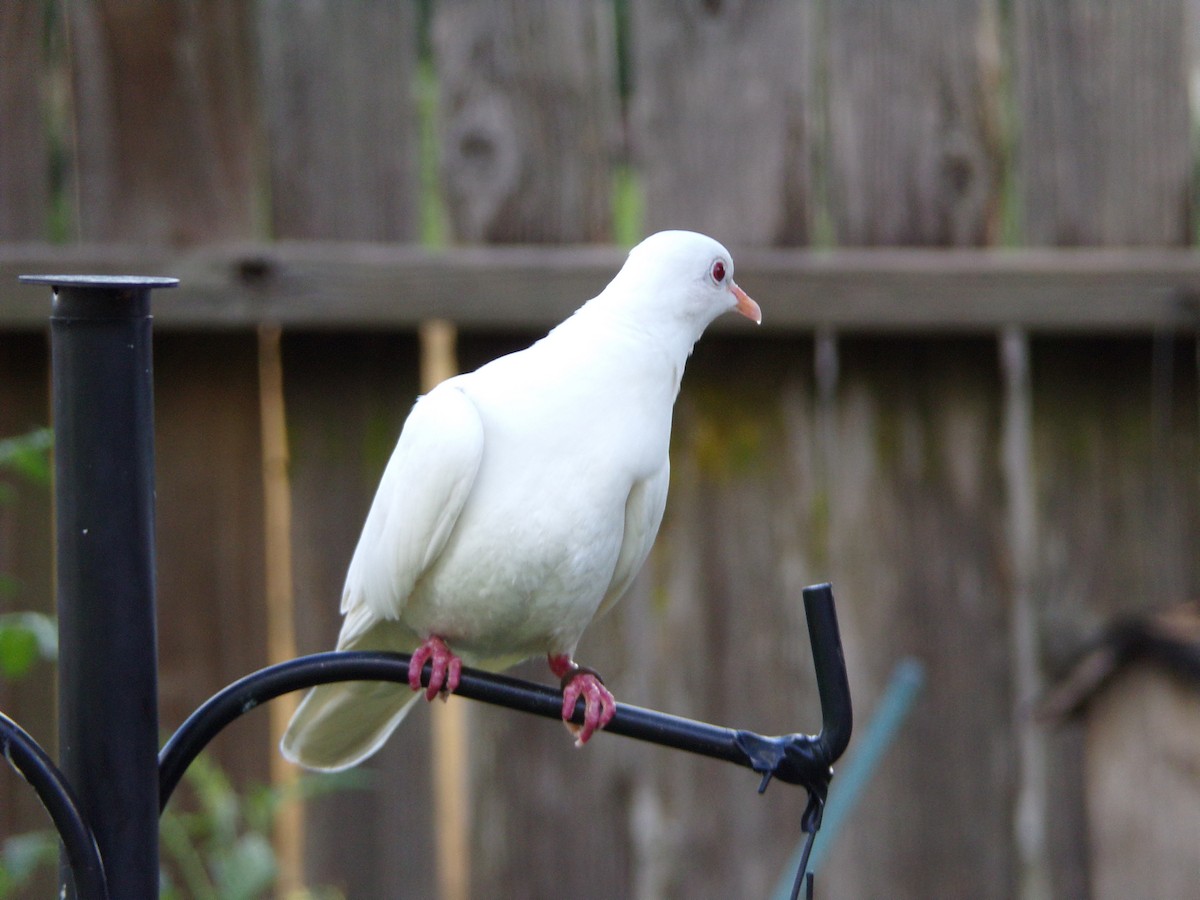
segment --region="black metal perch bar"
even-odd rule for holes
[[[621,703],[604,731],[745,766],[768,778],[804,786],[824,799],[833,764],[849,742],[852,718],[849,691],[830,585],[805,588],[804,597],[822,709],[823,728],[818,736],[799,734],[771,737],[721,727]],[[197,709],[164,746],[159,758],[159,798],[164,807],[190,763],[225,726],[257,706],[286,693],[324,683],[352,680],[388,681],[407,684],[409,654],[352,651],[315,654],[265,668],[230,685]],[[457,695],[556,720],[560,718],[563,697],[558,689],[466,667],[463,671]],[[574,721],[583,722],[584,704],[582,698],[576,706]],[[427,663],[421,681],[427,685],[432,665]]]
[[[304,657],[262,669],[225,688],[196,710],[158,753],[156,618],[154,588],[154,470],[150,290],[178,284],[172,277],[22,276],[24,283],[51,285],[55,294],[51,322],[56,485],[55,490],[61,771],[20,727],[0,714],[0,743],[10,764],[36,789],[64,843],[59,896],[101,900],[158,896],[158,817],[190,763],[225,726],[253,708],[283,694],[338,680],[407,681],[408,655],[364,652],[333,652]],[[822,732],[771,737],[715,726],[621,703],[605,731],[738,764],[761,774],[760,792],[773,778],[805,787],[810,797],[801,825],[811,836],[818,827],[834,763],[848,744],[852,724],[851,701],[831,588],[826,583],[803,590],[822,713]],[[466,669],[457,694],[558,720],[561,709],[561,691],[501,675]],[[583,721],[582,699],[573,718]]]

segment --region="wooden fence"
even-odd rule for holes
[[[47,422],[46,296],[15,284],[15,273],[55,269],[179,275],[184,286],[155,300],[162,724],[171,728],[212,691],[268,661],[268,580],[260,326],[281,324],[296,647],[304,653],[333,645],[341,579],[377,479],[419,383],[421,321],[454,321],[462,369],[524,344],[597,290],[621,263],[614,242],[669,226],[708,231],[734,249],[740,282],[765,310],[761,331],[724,322],[696,348],[676,410],[671,501],[656,549],[629,598],[587,634],[580,652],[628,702],[765,732],[818,726],[799,598],[804,583],[834,581],[860,724],[869,718],[896,662],[913,655],[927,666],[928,686],[819,874],[822,897],[1093,897],[1099,866],[1137,866],[1137,835],[1122,860],[1089,856],[1081,729],[1039,727],[1027,711],[1047,680],[1103,621],[1200,594],[1199,259],[1193,252],[1195,180],[1189,78],[1196,65],[1192,0],[856,0],[780,3],[569,0],[186,3],[77,0],[0,5],[0,437]],[[558,726],[471,708],[468,785],[470,896],[687,897],[767,896],[793,846],[804,796],[779,785],[758,797],[751,774],[602,737],[576,753]],[[429,731],[422,712],[369,767],[370,788],[333,793],[308,803],[302,877],[357,898],[436,895]],[[0,507],[0,569],[21,584],[7,607],[52,607],[50,502],[44,491],[17,484],[18,501]],[[240,785],[272,778],[267,716],[249,715],[212,748]],[[4,687],[3,707],[49,742],[53,701],[49,678]],[[0,830],[10,835],[40,823],[29,791],[11,779],[0,785]]]

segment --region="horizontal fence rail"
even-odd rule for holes
[[[39,329],[45,326],[44,308],[15,284],[16,274],[34,270],[120,272],[134,267],[178,273],[183,285],[154,311],[157,329],[235,329],[269,321],[296,328],[409,328],[434,315],[468,327],[544,329],[566,317],[607,283],[621,265],[625,251],[611,246],[466,247],[438,250],[395,244],[339,242],[280,242],[207,246],[188,251],[115,245],[0,244],[0,329]],[[1010,325],[1049,331],[1142,331],[1200,326],[1200,253],[1179,249],[1106,249],[938,250],[933,249],[743,250],[734,249],[740,280],[765,309],[764,334],[829,327],[847,331],[926,332],[983,332]],[[720,319],[714,327],[749,334],[753,330]]]

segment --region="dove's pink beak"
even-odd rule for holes
[[[737,300],[735,309],[739,313],[755,322],[755,324],[761,325],[762,317],[761,310],[758,304],[751,298],[735,283],[731,282],[729,287]]]

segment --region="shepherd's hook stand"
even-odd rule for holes
[[[156,616],[155,599],[153,398],[150,291],[179,284],[175,278],[52,275],[21,277],[22,282],[53,287],[51,330],[55,443],[60,769],[25,731],[0,713],[0,746],[10,764],[33,786],[62,838],[61,896],[95,900],[150,900],[158,896],[158,817],[190,763],[225,726],[249,710],[280,695],[324,683],[349,680],[407,682],[408,654],[330,651],[267,667],[230,685],[197,709],[158,752]],[[848,746],[852,724],[851,702],[831,587],[824,583],[804,589],[803,595],[822,713],[822,732],[768,737],[620,704],[605,731],[738,764],[761,774],[760,793],[774,779],[804,787],[810,796],[800,824],[811,840],[819,827],[834,763]],[[561,714],[561,691],[505,676],[465,668],[457,694],[556,720]],[[797,873],[793,896],[798,896],[807,866],[807,852]],[[580,699],[573,721],[583,721],[584,701]],[[425,665],[421,681],[427,685],[432,664]]]

